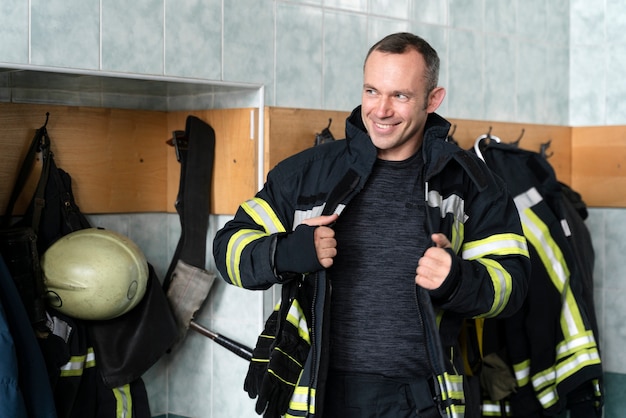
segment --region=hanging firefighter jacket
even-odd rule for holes
[[[568,194],[570,200],[565,202],[563,185],[557,181],[552,167],[540,154],[495,141],[482,145],[478,140],[475,150],[492,170],[505,181],[518,209],[531,257],[531,277],[527,298],[522,308],[510,318],[486,321],[482,338],[483,357],[493,353],[499,354],[514,372],[517,385],[504,399],[494,399],[485,392],[482,416],[533,417],[554,416],[568,409],[574,415],[576,408],[588,408],[594,413],[583,416],[601,416],[602,398],[600,383],[602,368],[592,296],[589,292],[593,264],[589,265],[591,243],[576,240],[590,240],[585,233],[583,221],[570,204],[580,209],[580,202],[572,202],[573,194]]]
[[[87,322],[70,317],[50,308],[47,312],[48,322],[51,333],[47,338],[38,339],[44,357],[53,394],[58,418],[150,418],[150,411],[145,386],[141,379],[113,388],[107,387],[102,378],[97,362],[97,354],[94,350]]]

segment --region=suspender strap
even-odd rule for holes
[[[36,153],[41,150],[43,162],[42,170],[38,184],[33,198],[35,206],[34,207],[32,228],[37,234],[42,210],[45,203],[44,193],[50,169],[50,158],[52,155],[50,148],[50,140],[46,130],[47,118],[46,119],[46,123],[36,131],[19,171],[3,217],[1,226],[5,228],[9,227],[11,218],[16,203],[32,170]],[[46,117],[50,114],[46,113]]]
[[[215,135],[213,128],[197,117],[190,115],[187,119],[184,133],[180,131],[174,132],[173,140],[181,167],[179,189],[175,206],[180,218],[181,228],[181,235],[173,258],[164,281],[164,289],[168,289],[172,274],[178,261],[181,260],[192,266],[204,269],[206,261],[206,242],[209,222],[210,206],[211,183],[214,161]]]

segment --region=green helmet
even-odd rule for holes
[[[73,232],[62,237],[47,249],[41,260],[42,267],[49,305],[68,316],[86,320],[103,320],[115,318],[131,310],[142,299],[145,292],[149,273],[147,260],[138,246],[127,237],[111,231],[95,228],[90,228]]]

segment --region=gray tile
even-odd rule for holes
[[[346,10],[360,12],[367,12],[368,0],[324,0],[324,6],[329,7]]]
[[[517,83],[516,100],[516,116],[515,120],[519,122],[527,122],[540,121],[544,124],[549,122],[541,119],[545,116],[545,98],[547,90],[545,75],[547,71],[547,59],[545,46],[532,42],[523,41],[517,45],[516,76]]]
[[[626,241],[624,238],[626,235],[626,210],[620,209],[606,209],[605,219],[606,223],[605,230],[605,237],[607,245],[603,248],[606,255],[605,266],[605,277],[604,286],[608,289],[626,289],[626,265],[624,262],[624,254],[626,254]]]
[[[367,48],[366,52],[372,45],[380,40],[384,37],[392,33],[409,31],[410,21],[374,16],[369,16],[367,19]],[[363,53],[361,59],[362,62],[365,57],[365,53]]]
[[[409,13],[409,0],[369,0],[369,14],[374,15],[398,18],[403,19],[408,19]]]
[[[626,46],[626,42],[618,44],[612,42],[607,47],[607,62],[606,85],[611,87],[606,90],[606,125],[615,125],[626,124],[626,78],[623,76],[626,68],[626,53],[624,53]],[[626,6],[621,14],[626,15]],[[626,24],[621,26],[626,29]]]
[[[222,80],[222,13],[221,0],[194,0],[186,1],[182,4],[176,0],[165,0],[165,52],[164,73],[178,76],[193,77],[215,80]]]
[[[604,32],[605,24],[605,13],[604,0],[570,0],[570,17],[571,21],[570,40],[571,45],[587,45],[600,44],[606,41]]]
[[[545,113],[533,122],[540,123],[568,126],[569,120],[569,48],[560,46],[546,45],[546,72],[545,77],[546,89],[541,93],[545,102]]]
[[[484,28],[484,17],[483,13],[482,0],[450,0],[449,5],[449,11],[450,15],[449,26],[456,28],[460,28],[474,30],[478,30]]]
[[[515,74],[515,59],[516,43],[514,39],[509,37],[493,35],[485,38],[485,118],[489,120],[503,121],[510,120],[515,113],[516,100],[515,91],[516,91]]]
[[[485,0],[485,12],[484,30],[487,32],[499,34],[511,34],[516,26],[516,0]]]
[[[275,54],[274,47],[274,21],[273,8],[267,7],[266,3],[255,0],[246,0],[234,2],[224,2],[224,26],[223,30],[224,44],[224,54],[223,63],[224,79],[230,81],[240,81],[270,84],[273,79],[274,58]]]
[[[410,11],[409,16],[414,22],[441,25],[448,25],[448,7],[447,0],[414,0],[409,3]]]
[[[447,98],[449,114],[457,118],[484,119],[483,75],[482,64],[484,59],[483,38],[480,34],[465,30],[450,30],[449,35],[449,84]]]
[[[518,0],[516,11],[517,15],[516,24],[516,33],[525,38],[542,41],[544,41],[548,33],[547,22],[547,3],[543,0]]]
[[[606,13],[605,25],[606,29],[606,37],[609,42],[622,45],[622,48],[626,42],[626,22],[626,4],[621,0],[609,0],[605,1]],[[603,23],[599,18],[596,23],[599,25]]]
[[[323,109],[351,110],[360,103],[363,81],[362,75],[363,61],[369,47],[367,43],[367,21],[365,17],[341,12],[325,12],[324,19],[324,87]]]
[[[132,2],[121,0],[111,0],[102,3],[102,14],[101,18],[102,32],[101,68],[105,70],[143,74],[164,74],[164,0],[143,0]]]
[[[602,356],[603,367],[605,371],[616,373],[626,373],[626,364],[623,359],[623,351],[626,340],[626,321],[623,320],[626,318],[626,306],[623,299],[624,291],[624,286],[618,288],[606,287],[604,290],[604,305],[602,323],[604,324],[604,328],[600,330],[602,336],[603,348]]]
[[[553,0],[546,3],[547,9],[547,26],[549,33],[549,42],[561,47],[569,47],[570,35],[570,0]]]
[[[570,96],[569,100],[570,112],[569,123],[573,126],[595,126],[604,124],[606,112],[606,67],[605,63],[607,54],[606,45],[594,45],[592,46],[575,46],[570,49]]]
[[[277,7],[276,52],[276,105],[286,107],[301,107],[318,109],[322,107],[322,40],[323,34],[322,27],[322,11],[318,8],[307,6],[297,6],[287,3],[278,3]]]
[[[5,0],[0,3],[0,38],[3,42],[0,42],[0,62],[27,64],[29,61],[29,11],[28,7],[29,3],[22,0]]]
[[[49,66],[88,69],[98,69],[100,64],[99,57],[100,25],[99,0],[31,0],[31,63]]]

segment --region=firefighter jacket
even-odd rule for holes
[[[521,149],[513,145],[489,141],[479,152],[491,169],[504,179],[515,201],[529,246],[532,271],[527,299],[522,308],[513,316],[503,320],[502,335],[484,335],[485,340],[501,339],[516,377],[518,388],[507,400],[509,412],[502,413],[501,402],[484,401],[483,412],[485,416],[527,416],[534,414],[556,415],[567,409],[578,408],[590,403],[594,409],[601,409],[602,399],[600,384],[602,369],[590,287],[593,255],[590,241],[573,243],[573,239],[590,239],[582,234],[582,220],[572,215],[568,216],[563,185],[558,182],[553,169],[544,157],[537,153]],[[586,246],[587,252],[581,251]]]
[[[502,182],[493,176],[479,159],[446,140],[450,124],[438,115],[429,114],[421,150],[424,160],[426,233],[442,232],[452,242],[453,267],[442,287],[432,292],[416,287],[417,298],[425,320],[425,333],[432,370],[433,386],[443,416],[461,417],[465,414],[462,366],[456,346],[461,322],[464,317],[511,315],[521,306],[526,293],[529,264],[527,246],[514,204]],[[292,275],[280,274],[275,266],[277,241],[291,234],[301,234],[303,220],[329,213],[339,213],[364,186],[377,158],[377,151],[361,122],[361,110],[358,106],[346,120],[346,138],[310,148],[279,163],[268,175],[265,186],[254,197],[241,205],[233,218],[216,234],[213,251],[216,265],[224,280],[233,285],[249,289],[264,289],[291,279]],[[328,360],[328,321],[323,320],[329,309],[331,284],[317,260],[311,231],[305,239],[295,245],[294,256],[307,263],[303,281],[313,288],[310,330],[311,350],[290,402],[288,417],[321,417]]]

